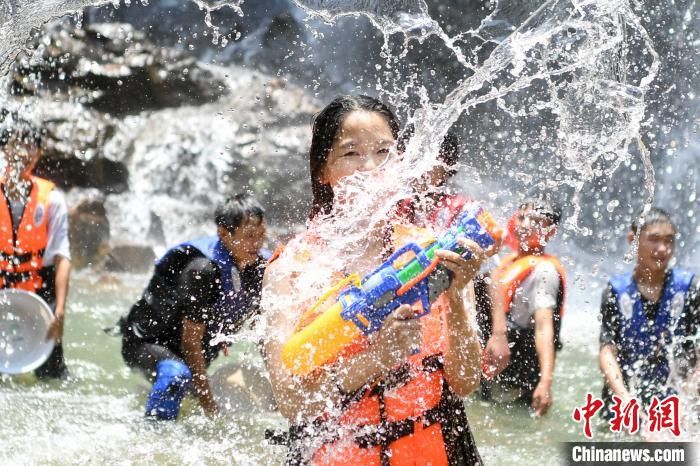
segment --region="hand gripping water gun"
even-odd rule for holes
[[[336,359],[343,350],[357,340],[378,330],[389,314],[401,305],[422,302],[422,316],[430,312],[430,304],[451,285],[452,273],[440,263],[434,252],[438,250],[451,250],[468,259],[472,254],[457,243],[458,238],[465,237],[474,241],[484,249],[494,244],[494,237],[499,237],[502,233],[490,214],[476,205],[465,207],[446,233],[422,247],[415,243],[408,243],[396,251],[381,265],[360,281],[358,274],[347,277],[323,295],[302,319],[302,323],[332,296],[337,295],[335,303],[304,327],[300,326],[284,345],[282,351],[282,361],[294,375],[306,375],[315,369]]]

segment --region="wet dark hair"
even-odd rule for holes
[[[556,203],[540,198],[531,198],[524,201],[519,207],[521,209],[531,206],[534,211],[551,220],[555,226],[560,223],[562,215],[562,209],[560,205]]]
[[[394,138],[398,138],[399,128],[399,123],[393,111],[387,106],[375,98],[364,95],[344,95],[337,97],[314,117],[311,144],[309,155],[310,173],[313,197],[310,215],[311,220],[319,214],[329,214],[332,208],[334,196],[331,186],[321,181],[321,174],[326,164],[328,155],[337,134],[346,116],[354,111],[360,110],[378,113],[385,117],[390,127]]]
[[[445,136],[441,145],[440,151],[437,158],[448,167],[448,176],[452,177],[457,173],[456,166],[459,160],[460,152],[460,143],[456,134],[452,132],[448,132]]]
[[[448,177],[454,176],[457,172],[455,167],[459,161],[460,153],[460,142],[455,132],[451,131],[444,136],[437,159],[447,167],[447,173]],[[407,146],[409,141],[415,132],[415,125],[409,124],[403,130],[397,144],[397,148],[399,152],[404,152]]]
[[[670,214],[665,210],[660,208],[652,207],[644,216],[641,211],[633,221],[631,225],[631,229],[632,233],[636,234],[640,226],[642,230],[647,226],[655,224],[670,224],[673,228],[675,232],[676,228]]]
[[[218,227],[222,227],[230,232],[234,232],[247,219],[254,218],[261,222],[264,218],[264,209],[257,199],[246,193],[239,193],[227,199],[216,207],[215,214],[215,222]]]
[[[415,127],[413,123],[410,123],[405,126],[397,140],[397,149],[399,153],[405,152],[407,146],[410,140],[415,133]]]
[[[17,112],[12,112],[5,109],[0,109],[0,147],[5,147],[13,136],[21,142],[27,145],[41,148],[43,143],[44,130],[38,128],[28,121],[19,117]]]

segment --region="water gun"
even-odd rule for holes
[[[451,250],[468,259],[472,254],[458,244],[458,238],[465,237],[474,241],[484,249],[494,244],[494,237],[500,237],[502,231],[488,212],[475,205],[469,205],[460,213],[446,232],[436,239],[430,239],[423,247],[413,242],[403,246],[395,252],[381,265],[361,280],[357,274],[350,275],[325,293],[311,309],[305,314],[295,332],[282,348],[282,359],[287,368],[295,375],[305,375],[317,368],[335,360],[349,345],[361,338],[379,330],[387,316],[401,305],[422,302],[421,316],[430,312],[430,306],[450,285],[453,275],[446,267],[441,265],[435,254],[436,250]],[[308,324],[304,326],[306,320],[317,312],[321,305],[333,296],[337,296],[336,301]]]

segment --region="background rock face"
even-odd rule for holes
[[[72,263],[79,268],[98,263],[110,250],[110,226],[102,197],[94,192],[92,196],[87,195],[81,198],[69,211],[69,231],[71,242]]]
[[[213,101],[226,92],[225,85],[208,71],[200,67],[195,57],[181,50],[156,46],[146,39],[145,34],[124,23],[82,24],[78,26],[68,19],[51,23],[45,27],[42,34],[34,38],[28,45],[35,52],[30,59],[20,60],[14,69],[12,86],[14,94],[65,96],[105,113],[118,114],[135,113],[152,108],[173,107],[190,104],[199,104]]]
[[[141,273],[149,271],[156,259],[153,249],[149,246],[144,244],[140,245],[132,244],[118,244],[112,246],[108,254],[104,263],[104,270],[112,272],[134,272]]]
[[[75,266],[97,265],[109,271],[142,271],[153,263],[154,251],[162,252],[165,246],[197,235],[214,232],[212,213],[216,204],[238,191],[251,191],[267,207],[273,235],[283,234],[306,217],[307,200],[305,153],[308,145],[308,125],[317,108],[306,93],[278,78],[233,66],[227,68],[205,65],[183,50],[154,45],[129,24],[77,24],[67,19],[49,24],[31,43],[34,55],[16,62],[9,84],[17,102],[46,130],[45,154],[34,172],[50,179],[69,192],[71,235]]]
[[[288,225],[298,224],[305,216],[308,195],[306,161],[311,116],[316,108],[301,90],[286,87],[282,81],[259,74],[233,69],[222,75],[232,93],[204,106],[162,110],[124,118],[117,127],[114,136],[104,147],[106,157],[126,164],[130,174],[130,191],[107,197],[106,208],[116,226],[113,233],[121,238],[143,238],[149,241],[158,240],[152,235],[161,229],[153,223],[162,224],[165,242],[169,244],[202,233],[202,225],[210,225],[206,230],[213,231],[212,208],[227,196],[245,190],[253,192],[266,208],[274,229],[286,229]]]
[[[226,41],[213,44],[211,30],[201,20],[202,12],[192,1],[152,0],[149,5],[126,8],[97,7],[86,10],[90,20],[130,22],[145,32],[150,39],[160,44],[187,47],[203,61],[240,65],[270,73],[281,73],[300,85],[319,93],[322,103],[340,91],[376,94],[384,90],[403,102],[402,121],[417,104],[416,91],[422,87],[433,101],[441,101],[459,82],[472,74],[438,38],[430,37],[420,44],[413,42],[406,45],[398,33],[388,40],[389,48],[402,59],[389,68],[381,52],[385,36],[364,16],[339,18],[330,24],[309,16],[297,5],[359,5],[368,10],[420,4],[416,1],[380,2],[325,2],[281,0],[258,0],[242,4],[243,16],[229,7],[211,11],[211,22]],[[672,8],[663,0],[629,2],[650,36],[661,59],[659,73],[643,100],[647,109],[641,135],[651,151],[657,178],[657,202],[679,211],[681,237],[690,239],[687,251],[700,248],[697,215],[692,214],[697,208],[697,186],[700,145],[697,128],[700,67],[696,44],[700,21],[696,2],[681,1]],[[537,180],[525,175],[538,175],[552,156],[532,148],[523,156],[509,117],[492,102],[463,115],[455,129],[463,138],[465,172],[473,172],[486,181],[508,191],[508,197],[515,197],[532,189]],[[614,180],[606,175],[590,183],[579,202],[586,207],[580,220],[582,226],[593,231],[589,236],[575,234],[572,239],[582,249],[599,251],[602,243],[612,251],[626,248],[624,233],[646,197],[639,153],[617,170]],[[450,36],[460,36],[456,44],[476,66],[482,64],[496,45],[488,39],[502,40],[543,4],[543,0],[485,2],[473,0],[425,0],[429,13]],[[538,130],[538,122],[516,128],[524,133]],[[480,35],[459,34],[479,29]],[[464,183],[474,182],[472,175],[464,177]],[[630,68],[626,73],[633,75],[641,70]],[[640,45],[631,40],[630,51]],[[568,205],[566,214],[570,214],[574,206]],[[610,205],[619,207],[608,212]]]

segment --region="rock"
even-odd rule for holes
[[[121,163],[102,158],[87,161],[74,158],[65,158],[58,156],[44,156],[37,165],[34,171],[35,175],[50,179],[63,188],[73,187],[90,188],[98,188],[108,193],[118,193],[126,191],[128,187],[128,172],[125,166]]]
[[[79,268],[98,263],[103,259],[109,250],[110,226],[102,198],[98,195],[84,199],[69,210],[69,230],[71,245],[72,262],[75,267]]]
[[[284,12],[273,17],[267,29],[263,34],[262,39],[262,46],[270,48],[280,49],[285,53],[289,52],[286,49],[292,44],[304,37],[304,32],[301,26],[290,12]]]
[[[182,105],[199,105],[213,101],[227,92],[225,85],[197,62],[196,58],[180,49],[156,46],[146,39],[145,35],[128,24],[120,23],[85,24],[81,27],[66,19],[61,19],[50,23],[44,27],[44,34],[39,34],[29,46],[35,52],[30,58],[19,60],[14,69],[12,88],[15,94],[50,95],[79,101],[101,111],[113,114],[134,113],[153,108],[176,107]]]
[[[153,267],[156,257],[152,248],[148,245],[132,244],[121,244],[113,246],[107,255],[103,266],[104,270],[111,272],[123,272],[142,273],[147,272]]]
[[[119,193],[128,190],[128,170],[122,162],[104,157],[103,148],[105,144],[114,134],[115,119],[77,103],[69,102],[51,102],[35,100],[31,106],[19,106],[22,117],[33,121],[36,126],[44,129],[44,154],[33,171],[36,175],[49,179],[65,190],[75,187],[82,188],[98,188],[104,193]]]
[[[117,275],[112,273],[101,273],[95,283],[99,287],[103,289],[118,289],[124,285],[124,281]]]
[[[159,245],[164,245],[166,241],[165,240],[165,236],[163,224],[162,220],[155,212],[151,211],[150,216],[149,228],[146,236],[149,241]]]
[[[230,93],[215,102],[201,106],[186,106],[175,109],[170,108],[126,117],[115,127],[115,134],[104,146],[104,157],[126,164],[129,172],[129,191],[108,197],[106,207],[114,226],[113,237],[129,242],[131,238],[142,238],[149,244],[168,246],[195,236],[214,233],[213,210],[216,205],[232,194],[243,191],[253,193],[266,208],[269,224],[286,228],[304,222],[308,213],[309,190],[307,156],[310,132],[309,123],[318,109],[316,102],[303,90],[282,80],[238,67],[211,67],[211,71],[225,80]]]
[[[218,368],[210,378],[210,382],[216,401],[223,410],[238,413],[254,411],[274,411],[277,407],[270,382],[264,371],[253,366],[239,363],[229,363]]]

